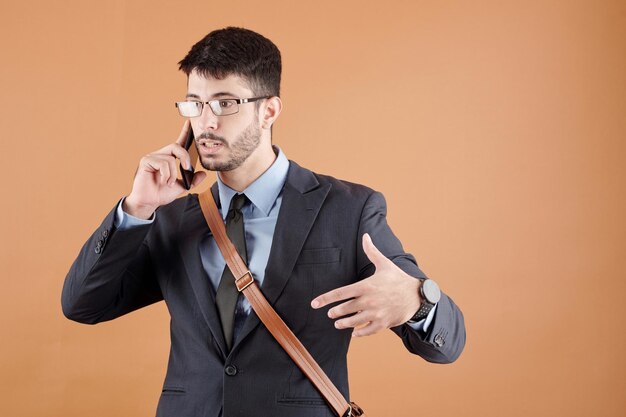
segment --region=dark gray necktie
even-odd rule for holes
[[[235,309],[239,293],[235,285],[235,278],[226,264],[217,290],[216,301],[217,308],[219,313],[227,349],[230,351],[233,341],[233,331],[235,315]],[[231,201],[231,206],[226,219],[226,231],[228,236],[236,248],[243,260],[247,265],[247,253],[243,217],[241,209],[247,200],[245,194],[236,194]]]

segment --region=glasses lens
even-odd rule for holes
[[[238,112],[238,105],[236,100],[232,99],[222,99],[218,100],[212,100],[210,103],[211,109],[213,110],[214,114],[220,116],[233,114]]]
[[[182,102],[176,102],[176,106],[178,109],[181,116],[186,117],[195,117],[199,116],[202,112],[202,103],[194,101],[184,101]]]

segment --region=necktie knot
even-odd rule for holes
[[[231,203],[231,210],[236,210],[240,211],[246,202],[247,198],[245,194],[237,194],[232,198]]]

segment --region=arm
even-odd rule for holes
[[[391,327],[392,331],[402,338],[404,344],[409,351],[422,357],[428,361],[439,363],[451,363],[458,358],[464,348],[466,336],[463,316],[460,310],[448,296],[442,293],[442,298],[438,303],[432,320],[428,327],[428,331],[414,330],[406,323]],[[399,268],[411,277],[427,278],[418,266],[414,257],[405,252],[400,242],[393,233],[386,220],[387,209],[384,197],[381,193],[375,192],[370,196],[363,210],[360,235],[364,233],[370,234],[376,243],[376,247]],[[374,266],[362,250],[360,260],[362,278],[370,276],[374,273]]]
[[[190,125],[188,119],[183,126],[177,141],[143,157],[140,161],[129,196],[121,201],[108,215],[100,226],[84,245],[78,257],[74,262],[66,278],[62,293],[62,308],[66,317],[79,322],[93,324],[115,318],[163,299],[150,256],[150,252],[145,240],[151,228],[152,218],[158,207],[170,203],[185,190],[181,180],[177,179],[176,159],[180,160],[186,168],[190,168],[191,161],[188,153],[183,147]],[[206,177],[206,173],[200,172],[193,176],[192,186],[196,186]]]
[[[437,310],[427,332],[413,330],[407,323],[390,329],[401,337],[406,348],[411,352],[419,355],[429,362],[438,363],[452,363],[459,357],[465,345],[466,337],[464,319],[461,311],[448,296],[442,293],[442,297],[437,304]]]
[[[62,308],[66,317],[77,322],[92,324],[113,319],[158,301],[163,298],[153,272],[148,248],[144,241],[151,225],[141,225],[122,230],[115,228],[116,207],[108,215],[83,246],[66,277],[62,292]]]
[[[352,332],[356,336],[373,334],[385,328],[390,328],[402,338],[407,349],[431,362],[442,363],[450,363],[457,359],[463,349],[465,342],[465,331],[463,315],[451,299],[443,293],[426,331],[415,329],[406,323],[417,310],[421,302],[418,290],[419,282],[416,278],[427,279],[426,275],[420,270],[413,256],[405,252],[400,242],[391,230],[386,220],[386,204],[383,195],[374,191],[365,202],[361,217],[358,236],[363,236],[363,242],[357,242],[357,264],[360,282],[333,290],[320,296],[311,302],[314,308],[319,308],[331,303],[344,300],[344,302],[330,309],[328,313],[331,318],[339,318],[335,323],[336,328],[359,327]]]

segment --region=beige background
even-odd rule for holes
[[[259,31],[278,45],[284,57],[283,99],[285,108],[274,131],[274,140],[290,158],[318,172],[366,184],[383,192],[389,201],[389,223],[426,272],[462,307],[469,340],[462,356],[454,365],[432,365],[407,353],[392,332],[355,340],[349,355],[352,395],[373,416],[625,416],[626,332],[624,323],[625,257],[626,20],[625,1],[402,1],[254,2],[228,1],[66,1],[2,2],[0,8],[0,118],[4,156],[0,261],[2,282],[0,364],[0,416],[153,416],[164,376],[168,350],[168,316],[163,302],[112,322],[90,327],[67,321],[61,314],[60,293],[65,274],[83,243],[118,199],[129,191],[139,157],[175,139],[182,122],[172,103],[185,95],[185,78],[176,65],[192,45],[212,29],[237,24]]]

